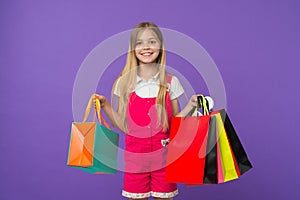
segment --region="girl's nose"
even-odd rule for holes
[[[146,43],[143,45],[143,49],[149,49],[150,47],[148,43]]]

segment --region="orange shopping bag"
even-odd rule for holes
[[[96,98],[96,107],[94,110],[94,117],[93,122],[86,122],[88,116],[93,103],[93,98],[91,97],[87,106],[83,122],[73,122],[72,125],[68,155],[67,164],[68,165],[87,172],[92,173],[116,173],[116,164],[118,148],[119,135],[111,130],[110,129],[108,124],[103,117],[100,112],[100,102]],[[97,114],[99,123],[94,122]],[[102,124],[103,121],[104,127]]]

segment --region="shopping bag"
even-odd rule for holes
[[[221,157],[219,151],[220,153],[220,146],[218,141],[216,145],[217,147],[217,153],[218,151],[217,156],[217,181],[218,179],[217,183],[219,184],[224,182],[224,176],[222,166],[223,165],[222,162]],[[216,129],[216,140],[218,140],[218,135],[219,135]]]
[[[219,144],[217,143],[216,116],[214,115],[210,115],[209,127],[208,132],[207,142],[206,149],[205,163],[204,174],[204,183],[207,184],[217,184],[218,182],[218,154],[219,154],[217,146]]]
[[[227,137],[227,134],[225,130],[224,125],[222,122],[222,119],[219,112],[216,115],[216,120],[218,132],[218,141],[220,149],[220,151],[219,151],[222,164],[222,169],[224,181],[225,182],[236,179],[240,176],[237,175],[239,174],[236,168],[234,155],[231,149],[231,147]]]
[[[73,122],[72,125],[68,155],[67,164],[68,165],[81,170],[91,173],[103,173],[112,174],[116,173],[116,165],[119,139],[119,135],[110,129],[108,124],[103,117],[100,112],[100,103],[98,99],[96,99],[96,107],[94,110],[94,117],[93,122],[86,122],[88,116],[92,106],[93,102],[93,97],[91,97],[87,106],[84,118],[82,122]],[[97,113],[98,123],[95,122],[96,115]],[[102,124],[103,121],[104,127]]]
[[[199,184],[203,183],[204,170],[205,162],[205,154],[206,140],[209,123],[209,116],[189,116],[185,117],[172,117],[172,125],[170,131],[170,142],[167,147],[168,147],[167,159],[166,174],[166,181],[169,182],[186,183],[195,184]],[[201,154],[203,154],[202,158],[199,158],[199,152],[201,148]]]
[[[228,115],[224,109],[223,108],[220,112],[221,117],[224,124],[225,131],[233,153],[238,167],[241,175],[243,174],[252,168],[253,168],[252,164],[251,164],[240,140],[238,137],[236,132],[232,124]]]

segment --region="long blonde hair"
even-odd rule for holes
[[[146,29],[152,30],[156,35],[160,42],[160,52],[157,58],[156,62],[159,66],[159,83],[160,81],[159,91],[156,100],[156,106],[158,114],[158,119],[159,125],[163,126],[163,131],[167,131],[169,127],[168,120],[168,116],[165,108],[166,102],[167,82],[167,74],[165,69],[166,61],[166,54],[164,42],[162,34],[160,30],[154,23],[148,22],[142,22],[135,27],[131,33],[130,40],[129,50],[128,51],[126,64],[119,76],[114,83],[112,90],[112,98],[114,95],[114,93],[117,82],[118,82],[118,93],[120,94],[118,104],[118,114],[119,114],[124,126],[126,132],[128,130],[126,117],[127,115],[127,108],[129,96],[133,90],[136,83],[137,72],[138,64],[139,64],[135,54],[136,39],[139,32]]]

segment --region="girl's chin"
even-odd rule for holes
[[[155,60],[151,61],[144,61],[140,60],[140,64],[152,64],[156,63]]]
[[[150,59],[139,59],[140,63],[147,64],[155,63],[156,59],[148,58]]]

